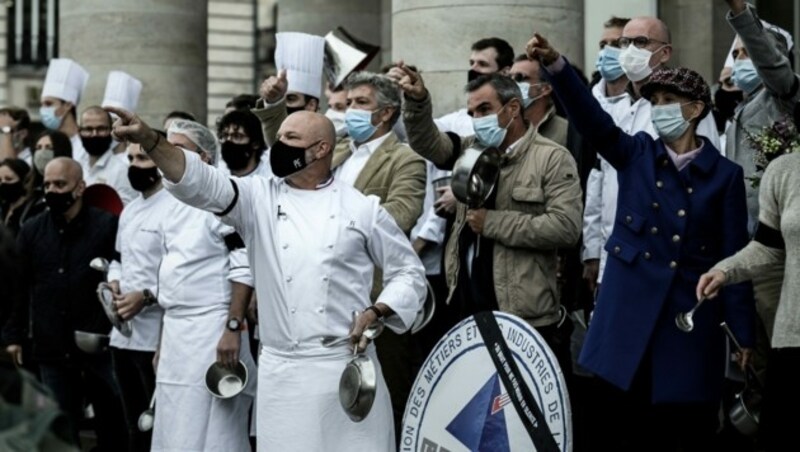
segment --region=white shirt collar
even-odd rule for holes
[[[350,144],[351,150],[354,154],[356,151],[365,149],[370,156],[375,152],[380,145],[382,145],[391,134],[391,131],[382,136],[362,144],[356,147],[355,141],[351,139]]]

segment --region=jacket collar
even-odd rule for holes
[[[515,162],[529,149],[531,144],[537,135],[537,128],[531,124],[528,124],[528,129],[521,139],[515,144],[511,152],[503,154],[501,167]]]
[[[357,190],[362,191],[377,173],[383,165],[390,157],[390,153],[396,146],[399,141],[395,133],[392,130],[385,139],[371,155],[367,161],[364,167],[354,182],[354,186]]]
[[[702,172],[707,174],[712,170],[717,162],[721,157],[719,151],[711,144],[709,140],[705,138],[700,138],[703,142],[700,153],[689,164]],[[656,148],[656,156],[655,161],[657,165],[665,165],[672,162],[663,140],[658,139],[659,144]]]

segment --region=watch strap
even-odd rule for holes
[[[374,305],[371,305],[364,310],[364,312],[369,311],[373,311],[378,319],[383,318],[384,316],[383,312],[378,308]]]

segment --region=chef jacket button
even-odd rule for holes
[[[657,202],[653,202],[652,204],[652,208],[654,209],[658,209],[660,208],[660,204]]]
[[[691,194],[693,193],[693,189],[692,187],[688,187],[687,190],[688,193]]]
[[[294,346],[296,347],[300,345],[300,342],[298,341],[294,341]]]
[[[326,275],[324,276],[323,276],[322,280],[324,281],[328,281],[329,279],[330,278]]]
[[[651,253],[647,252],[644,253],[644,257],[646,260],[650,260],[651,258]]]
[[[680,209],[677,211],[677,215],[680,217],[684,217],[686,215],[686,211],[684,209]]]
[[[59,274],[63,274],[64,272],[64,268],[59,268],[58,271]]]
[[[703,244],[700,248],[701,251],[705,252],[706,250],[706,246],[704,245]]]
[[[681,239],[679,235],[675,234],[672,238],[672,241],[676,243],[680,241]]]
[[[334,247],[334,245],[333,244],[329,244],[328,247],[329,249],[333,249]]]
[[[656,180],[656,187],[660,189],[661,188],[663,188],[663,184],[664,185],[662,181],[658,180],[657,182]]]
[[[677,262],[675,261],[671,261],[669,265],[670,268],[672,269],[676,269],[677,267]]]
[[[338,189],[334,188],[333,191],[334,193],[338,192]]]
[[[296,308],[291,308],[290,311],[293,314],[297,313],[296,312]]]
[[[324,307],[319,307],[317,310],[317,312],[321,314],[324,313]]]
[[[621,252],[621,248],[619,246],[615,246],[613,249],[613,250],[615,254],[619,254]]]
[[[328,218],[333,219],[335,218],[335,215],[331,214],[333,215],[329,215],[331,216]]]
[[[653,234],[654,235],[658,233],[658,228],[656,227],[652,227],[650,231],[652,235]]]
[[[629,224],[631,223],[633,219],[631,219],[633,218],[629,215],[625,217],[625,222]]]
[[[287,282],[292,282],[293,278],[290,276],[289,275],[286,279]]]
[[[285,244],[282,245],[283,250],[284,249],[287,249],[289,245],[285,243]]]

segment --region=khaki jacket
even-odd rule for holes
[[[570,153],[563,147],[539,135],[534,127],[529,127],[524,136],[503,159],[494,210],[488,210],[482,235],[494,240],[493,277],[495,292],[500,310],[519,316],[535,327],[553,324],[560,319],[558,290],[556,281],[558,248],[575,246],[580,236],[582,216],[582,197],[576,165]],[[404,107],[404,121],[412,148],[424,157],[441,166],[452,166],[455,156],[475,143],[474,136],[454,140],[448,135],[438,131],[432,119],[430,96],[419,102],[407,98]],[[466,205],[458,203],[452,234],[445,249],[445,270],[449,291],[447,302],[451,299],[457,283],[460,263],[458,241],[461,230],[466,226]],[[454,143],[459,141],[461,149],[454,149]]]
[[[395,220],[402,231],[408,235],[422,213],[427,177],[425,160],[416,154],[407,144],[400,142],[394,132],[390,132],[390,136],[373,152],[354,183],[354,187],[365,195],[373,195],[380,198],[380,203]],[[261,121],[265,139],[270,146],[274,143],[280,125],[286,117],[285,101],[283,101],[266,108],[258,108],[251,110]],[[334,149],[332,167],[335,171],[351,154],[350,139],[346,138],[339,141]],[[382,286],[382,274],[377,268],[372,292],[374,301]]]

